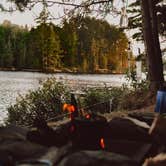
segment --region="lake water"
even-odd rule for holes
[[[23,95],[27,93],[28,93],[29,90],[33,90],[37,89],[40,85],[40,82],[47,79],[49,77],[55,77],[57,80],[74,87],[79,87],[80,85],[85,86],[101,86],[105,85],[110,86],[118,86],[125,82],[126,82],[124,75],[101,74],[81,74],[83,75],[75,74],[68,74],[64,73],[50,74],[46,74],[34,72],[12,72],[0,71],[0,121],[1,121],[7,116],[6,112],[6,108],[15,103],[16,99],[19,95],[19,94]]]

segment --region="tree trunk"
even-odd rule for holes
[[[159,41],[158,31],[156,14],[155,9],[155,5],[153,1],[154,0],[141,0],[142,13],[143,21],[143,28],[145,45],[147,57],[148,75],[150,83],[150,88],[152,91],[156,91],[159,87],[163,86],[164,79],[163,72],[162,58],[160,46]]]

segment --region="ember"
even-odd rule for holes
[[[88,114],[84,117],[86,117],[86,119],[90,119],[91,115],[90,117],[90,114]]]
[[[105,145],[104,140],[102,137],[100,140],[100,145],[102,149],[105,149]]]

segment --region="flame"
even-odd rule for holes
[[[104,138],[101,138],[100,141],[100,145],[102,149],[106,149],[105,148]]]
[[[73,105],[69,104],[66,104],[66,102],[63,106],[63,111],[67,111],[71,113],[73,113],[75,111],[75,107]]]
[[[66,111],[68,104],[64,103],[66,104],[63,104],[63,111]]]
[[[71,120],[74,119],[74,115],[73,114],[75,111],[76,110],[74,105],[68,104],[64,103],[66,104],[63,104],[63,106],[62,110],[65,111],[69,112],[71,114],[69,116]]]

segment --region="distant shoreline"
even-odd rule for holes
[[[42,70],[38,69],[24,69],[10,68],[0,68],[0,71],[5,71],[18,72],[22,72],[20,71],[25,72],[35,72],[49,74],[63,73],[70,74],[76,74],[74,75],[81,74],[81,75],[88,74],[110,74],[115,75],[124,74],[126,73],[119,73],[111,72],[113,73],[109,72],[77,72],[71,71],[67,70],[69,71],[63,70],[57,70],[49,72],[50,71],[44,72]]]

